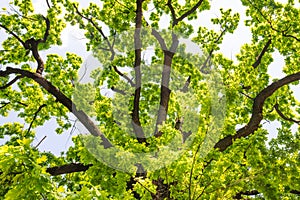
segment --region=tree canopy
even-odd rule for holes
[[[240,14],[228,9],[220,9],[219,13],[211,19],[214,28],[200,25],[204,12],[211,9],[211,1],[205,0],[152,0],[104,0],[84,6],[79,2],[71,0],[45,0],[45,14],[36,9],[32,0],[13,0],[0,12],[0,34],[4,37],[0,51],[0,118],[8,117],[9,113],[14,112],[25,122],[0,123],[0,138],[8,138],[0,147],[0,199],[196,199],[299,199],[300,191],[300,105],[290,85],[299,86],[300,74],[300,15],[299,2],[289,0],[284,3],[278,1],[240,0],[246,10],[246,19],[241,21]],[[39,151],[38,146],[33,144],[39,126],[47,129],[45,123],[54,118],[57,123],[56,134],[66,134],[78,127],[80,133],[72,138],[74,145],[59,156],[51,153]],[[84,63],[84,59],[70,50],[65,56],[51,50],[63,44],[62,31],[69,25],[79,27],[84,33],[86,48],[99,62],[99,66],[93,68]],[[228,58],[219,50],[226,36],[234,33],[241,22],[251,29],[251,41],[245,43],[238,54]],[[274,66],[282,69],[283,77],[274,80],[269,73],[275,58],[274,51],[284,58],[283,66]],[[280,122],[276,137],[269,139],[272,132],[262,124]],[[75,121],[69,120],[75,116]]]

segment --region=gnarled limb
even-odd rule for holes
[[[275,82],[274,82],[270,85],[262,90],[254,99],[254,101],[252,109],[252,115],[248,124],[243,127],[237,131],[235,135],[231,135],[227,136],[219,141],[219,142],[213,147],[218,149],[221,151],[225,151],[231,144],[232,146],[233,141],[239,138],[248,136],[249,135],[254,133],[259,127],[260,123],[263,118],[263,113],[262,113],[265,100],[269,97],[277,90],[283,86],[298,80],[300,80],[300,72],[294,74],[292,74],[285,77]]]
[[[51,94],[55,97],[56,97],[57,101],[64,105],[67,109],[75,115],[78,119],[87,129],[92,135],[96,136],[100,136],[102,140],[102,145],[106,148],[112,147],[112,145],[108,139],[102,134],[98,128],[93,122],[87,115],[87,114],[82,111],[77,109],[75,104],[73,103],[71,99],[66,96],[56,87],[50,82],[37,73],[32,73],[32,72],[16,68],[7,67],[5,71],[0,71],[0,76],[7,76],[11,74],[19,74],[23,76],[31,79],[38,83],[41,86]]]

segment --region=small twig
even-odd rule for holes
[[[36,120],[38,114],[41,110],[42,108],[46,106],[46,104],[41,104],[43,105],[39,106],[38,110],[34,113],[34,116],[31,122],[27,131],[27,135],[29,133],[35,120]]]
[[[240,91],[239,93],[243,95],[252,100],[253,100],[255,99],[249,96],[250,95],[243,93],[245,92]]]
[[[133,82],[128,76],[124,74],[120,71],[118,69],[116,66],[113,66],[113,68],[117,74],[118,74],[122,77],[126,79],[132,87],[135,87],[135,83],[133,83]]]
[[[45,140],[47,136],[44,136],[40,141],[34,148],[36,148]]]
[[[0,108],[1,109],[5,107],[11,103],[12,102],[0,102],[0,103],[2,106]]]

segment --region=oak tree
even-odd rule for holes
[[[2,118],[14,111],[24,122],[0,123],[0,137],[9,139],[0,146],[0,196],[4,199],[246,199],[298,199],[300,192],[300,131],[300,105],[293,92],[291,85],[299,86],[300,74],[299,58],[300,48],[300,11],[296,1],[290,0],[284,3],[273,0],[240,0],[246,10],[246,19],[241,22],[239,13],[235,13],[230,9],[221,9],[211,21],[215,28],[200,25],[204,12],[211,9],[211,2],[207,0],[135,0],[105,0],[89,4],[86,8],[74,0],[45,0],[46,13],[42,15],[34,7],[33,0],[12,0],[9,6],[3,8],[0,14],[0,32],[3,37],[0,59],[0,113]],[[60,156],[38,150],[38,145],[33,144],[37,127],[47,128],[44,124],[54,117],[57,123],[56,134],[64,134],[81,123],[80,133],[72,138],[74,145]],[[68,26],[75,26],[84,31],[87,49],[99,62],[99,66],[91,70],[87,81],[82,81],[88,66],[79,55],[71,52],[62,55],[52,52],[53,48],[62,45],[61,33]],[[252,38],[242,46],[239,53],[229,59],[219,50],[227,35],[233,34],[242,22],[250,28]],[[280,122],[277,136],[268,141],[271,133],[262,123]],[[269,73],[271,67],[282,68],[283,77],[274,80]],[[284,66],[271,66],[275,58],[274,51],[284,58]],[[193,45],[199,46],[198,50],[192,50]],[[71,121],[74,116],[77,123]]]

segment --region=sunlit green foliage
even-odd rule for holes
[[[0,146],[0,199],[135,199],[136,194],[142,199],[160,199],[154,195],[162,190],[169,193],[163,198],[178,199],[234,199],[239,195],[245,198],[262,199],[298,199],[300,191],[300,130],[299,126],[300,106],[289,85],[283,85],[263,102],[263,119],[253,133],[237,139],[223,152],[213,147],[220,139],[237,134],[237,129],[247,124],[253,113],[252,107],[258,94],[274,81],[267,72],[274,60],[273,54],[276,50],[284,57],[285,65],[282,70],[285,75],[300,73],[300,36],[299,9],[292,0],[284,4],[276,1],[242,0],[243,5],[247,7],[245,24],[252,30],[252,40],[241,47],[235,61],[222,55],[219,48],[226,36],[235,32],[240,22],[240,14],[230,10],[221,9],[218,17],[211,19],[212,23],[219,27],[218,31],[202,26],[194,28],[194,24],[201,20],[197,14],[210,9],[210,1],[169,1],[165,0],[143,1],[142,10],[151,13],[142,19],[141,39],[143,52],[150,46],[151,55],[141,62],[141,95],[139,101],[139,118],[148,142],[143,144],[135,138],[131,117],[134,105],[135,79],[134,65],[136,57],[134,46],[135,23],[137,6],[134,0],[103,0],[98,3],[91,3],[85,9],[80,3],[69,0],[51,0],[45,16],[34,10],[33,0],[13,0],[10,5],[16,10],[10,11],[6,7],[0,14],[0,30],[5,36],[0,53],[0,115],[5,118],[9,112],[16,112],[28,126],[17,123],[8,123],[0,125],[0,139],[5,137],[9,140]],[[39,52],[51,52],[51,47],[62,45],[61,34],[67,24],[77,26],[84,31],[87,42],[87,48],[102,65],[91,73],[92,83],[81,82],[78,72],[83,62],[81,57],[71,52],[65,55],[51,54],[44,55],[45,70],[42,76],[67,98],[72,100],[77,109],[93,118],[101,131],[117,148],[103,149],[100,138],[84,134],[73,138],[74,146],[69,147],[68,151],[60,156],[38,151],[33,142],[36,127],[42,126],[53,117],[57,120],[57,134],[61,134],[72,126],[68,119],[72,110],[54,96],[34,78],[22,77],[13,86],[3,87],[15,77],[2,75],[2,71],[14,66],[29,72],[36,72],[36,61],[29,49],[25,49],[23,43],[30,39],[42,40],[47,29],[45,17],[51,21],[48,39],[38,45]],[[169,88],[171,89],[167,120],[157,127],[163,136],[154,138],[157,113],[161,96],[161,77],[165,52],[171,47],[175,37],[170,33],[175,33],[180,39],[189,38],[203,50],[203,55],[189,53],[187,44],[181,42],[173,53]],[[86,171],[54,176],[47,172],[47,168],[79,162],[89,167]],[[261,124],[275,121],[281,122],[277,137],[268,142],[269,132]],[[166,29],[160,30],[160,18],[166,15],[171,20]],[[137,165],[141,161],[148,173],[138,177]],[[152,29],[156,29],[165,42],[166,48],[155,38]],[[269,44],[258,65],[254,65],[269,40]],[[183,143],[182,133],[190,131],[192,135]],[[189,77],[191,77],[188,92],[182,89]],[[245,191],[258,191],[258,195],[249,197]],[[112,91],[108,96],[100,92],[103,87]],[[183,120],[182,128],[176,128],[177,120]],[[201,2],[200,6],[192,12],[193,7]],[[219,92],[224,93],[223,98],[218,96]],[[299,86],[299,80],[292,83]],[[211,62],[214,67],[209,69]]]

